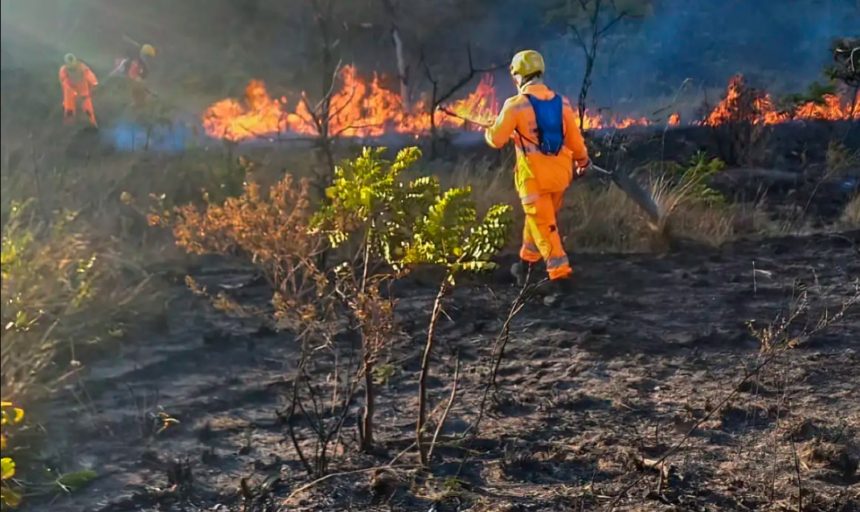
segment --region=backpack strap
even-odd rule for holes
[[[539,148],[541,143],[532,140],[521,133],[519,129],[515,129],[520,141],[520,145],[525,155],[526,152],[523,140],[525,140]],[[554,93],[554,96],[550,100],[557,98],[561,98],[562,118],[562,137],[565,138],[566,134],[566,127],[563,120],[564,100],[558,93]],[[531,100],[534,96],[526,93],[522,93],[519,95],[526,97],[531,105]],[[537,113],[535,110],[535,117],[537,123]],[[550,101],[548,100],[538,100],[541,101]],[[539,126],[537,128],[539,131]]]
[[[539,146],[539,143],[533,141],[520,132],[517,127],[515,130],[519,138],[520,146],[522,148],[523,154],[526,154],[526,150],[525,148],[524,141],[527,141],[536,146]],[[521,93],[520,96],[524,96],[528,100],[532,95]],[[530,105],[531,103],[530,99],[529,101]]]

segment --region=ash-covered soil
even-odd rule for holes
[[[837,324],[783,352],[740,388],[740,393],[723,408],[716,407],[762,359],[761,342],[749,333],[748,321],[762,327],[790,313],[797,298],[805,294],[811,307],[790,328],[794,336],[811,329],[823,314],[834,315],[855,293],[860,270],[860,232],[741,242],[716,250],[690,249],[666,255],[575,255],[577,290],[558,308],[530,302],[514,321],[499,378],[476,437],[462,435],[476,419],[491,363],[491,349],[517,290],[500,276],[461,288],[447,302],[431,378],[431,407],[437,419],[451,392],[456,352],[461,362],[459,390],[434,455],[432,476],[401,467],[416,462],[412,444],[420,354],[435,289],[416,282],[404,287],[397,311],[402,335],[383,362],[391,369],[378,397],[378,454],[355,455],[356,414],[349,413],[341,441],[349,448],[336,450],[330,471],[345,472],[386,465],[403,452],[392,469],[351,473],[332,477],[283,505],[284,498],[308,481],[279,414],[289,401],[299,347],[294,336],[270,332],[259,319],[226,316],[179,285],[162,329],[87,361],[83,355],[84,371],[54,400],[46,458],[57,471],[94,468],[100,475],[87,489],[68,496],[27,499],[28,510],[97,512],[238,510],[365,511],[524,511],[611,510],[798,510],[798,493],[806,511],[856,511],[860,492],[857,466],[860,459],[860,313],[855,307]],[[232,296],[264,305],[270,295],[265,287],[254,283],[254,271],[210,259],[193,273],[212,290],[224,284]],[[686,443],[659,468],[648,468],[708,414]],[[149,414],[161,411],[180,422],[161,432]],[[247,503],[239,489],[243,478],[255,499]],[[312,433],[303,427],[298,435],[310,450]],[[348,335],[336,347],[345,355],[351,343]]]

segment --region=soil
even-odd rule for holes
[[[800,491],[805,511],[848,511],[858,509],[860,440],[860,314],[857,307],[824,331],[803,337],[826,312],[832,317],[856,291],[860,268],[860,231],[839,234],[736,242],[715,251],[694,247],[663,255],[575,255],[576,289],[556,308],[534,300],[513,320],[508,347],[476,437],[466,433],[478,416],[496,337],[518,291],[501,269],[495,276],[463,285],[448,299],[439,331],[430,388],[431,407],[437,420],[450,395],[457,356],[461,365],[458,393],[434,453],[431,472],[415,472],[414,417],[420,356],[435,288],[418,280],[403,284],[397,309],[401,336],[384,361],[391,371],[377,398],[377,453],[359,456],[355,448],[359,402],[347,417],[342,439],[348,448],[335,450],[329,471],[337,474],[282,504],[290,493],[309,481],[281,418],[290,398],[299,345],[294,335],[273,332],[259,317],[223,314],[181,286],[184,269],[175,270],[176,291],[161,329],[114,347],[115,354],[79,355],[84,370],[53,401],[46,461],[58,472],[92,468],[100,475],[87,489],[68,495],[28,498],[26,509],[58,512],[193,511],[438,511],[687,510],[692,511],[797,510]],[[200,283],[265,308],[271,293],[248,267],[208,257],[190,271]],[[761,341],[750,333],[748,321],[761,328],[789,315],[804,293],[810,305],[788,328],[795,342],[745,382],[744,374],[763,361]],[[689,439],[663,464],[654,464],[692,429]],[[306,450],[312,449],[313,435],[304,425],[297,434]],[[335,350],[347,355],[352,337],[335,337]],[[179,422],[164,429],[160,411]],[[392,468],[366,470],[387,464],[402,453]],[[737,388],[737,394],[722,408],[720,402]]]

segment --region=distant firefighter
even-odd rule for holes
[[[140,108],[144,106],[149,92],[144,82],[148,78],[150,65],[156,54],[155,48],[149,44],[143,44],[138,51],[138,48],[131,49],[122,57],[116,59],[115,63],[116,67],[111,74],[112,76],[119,75],[125,76],[130,80],[132,99],[135,108]]]
[[[69,125],[75,121],[77,109],[77,99],[81,99],[84,112],[88,115],[91,125],[97,126],[91,95],[92,88],[98,85],[98,81],[95,75],[87,65],[80,61],[72,54],[67,54],[64,59],[65,63],[60,69],[59,78],[63,91],[64,122]]]

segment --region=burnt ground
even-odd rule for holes
[[[459,391],[434,456],[432,477],[399,466],[415,463],[412,440],[420,351],[435,289],[414,282],[405,287],[397,311],[403,334],[384,360],[391,370],[378,398],[378,455],[355,455],[356,417],[350,413],[342,438],[351,448],[335,456],[331,471],[347,471],[385,465],[406,449],[393,469],[336,476],[300,494],[287,506],[280,505],[289,493],[308,481],[278,414],[288,404],[299,342],[289,334],[272,332],[254,317],[226,316],[179,285],[162,328],[89,359],[81,355],[85,370],[54,399],[45,458],[58,471],[93,468],[100,476],[85,490],[69,495],[27,499],[28,510],[113,512],[136,511],[279,510],[505,511],[608,510],[623,488],[643,477],[617,504],[617,510],[797,510],[799,472],[805,511],[856,511],[860,492],[857,465],[860,454],[860,312],[856,307],[839,323],[782,353],[741,388],[738,395],[699,426],[661,472],[643,466],[669,449],[733,389],[747,370],[760,362],[760,342],[748,332],[748,320],[764,326],[790,311],[793,298],[806,291],[811,309],[796,320],[795,334],[854,295],[860,270],[860,232],[849,233],[733,243],[719,250],[690,249],[665,255],[576,255],[577,287],[570,299],[555,309],[531,302],[515,320],[496,389],[476,439],[461,436],[477,416],[494,341],[516,291],[512,283],[486,282],[460,288],[447,303],[431,383],[431,405],[438,416],[450,394],[456,350],[462,363]],[[270,292],[253,282],[253,271],[221,261],[207,260],[192,272],[211,289],[224,284],[235,297],[265,305]],[[270,487],[272,502],[245,503],[238,490],[243,477],[253,494]],[[150,414],[160,410],[180,421],[159,434]],[[310,449],[310,432],[305,428],[298,433]]]

